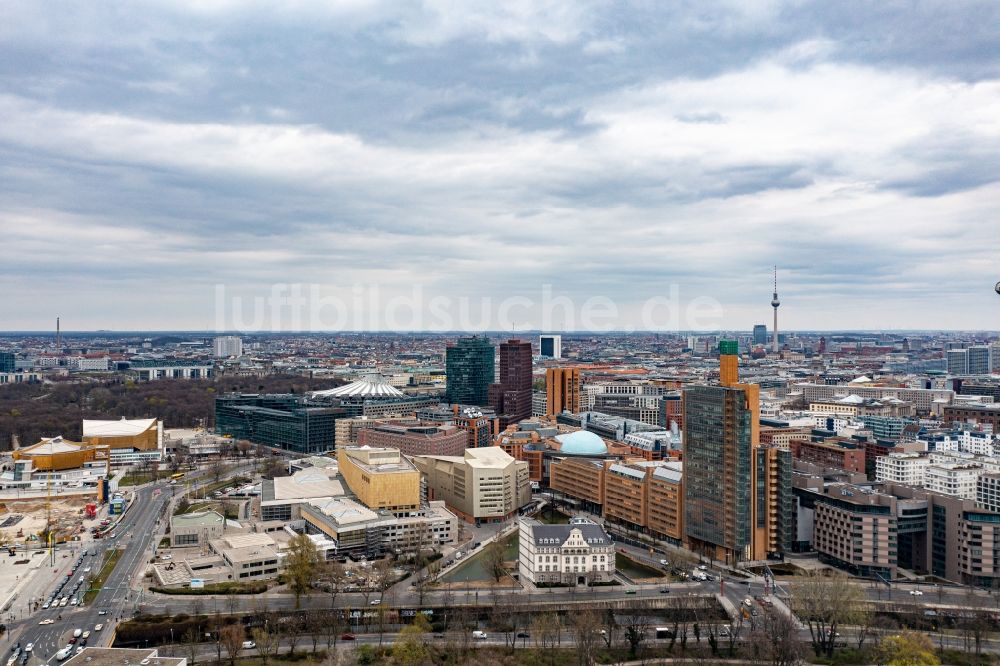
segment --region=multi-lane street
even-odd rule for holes
[[[92,632],[97,624],[104,624],[103,630],[92,634],[87,644],[102,645],[113,632],[114,624],[131,600],[130,584],[136,573],[149,558],[152,541],[159,533],[158,527],[169,495],[164,484],[156,484],[137,489],[127,511],[118,523],[111,536],[91,543],[82,548],[84,561],[71,578],[64,573],[78,561],[74,557],[60,558],[60,569],[41,593],[47,599],[63,577],[75,580],[83,575],[82,568],[90,567],[94,576],[99,572],[106,551],[121,547],[124,551],[117,565],[91,603],[85,606],[69,606],[40,610],[14,626],[14,632],[20,629],[15,640],[23,647],[30,643],[34,646],[28,664],[52,661],[55,653],[67,644],[75,629]],[[78,590],[81,598],[86,590],[85,584]],[[39,624],[48,619],[55,621],[50,624]]]
[[[116,566],[91,603],[85,606],[69,606],[39,610],[9,625],[11,645],[19,644],[22,648],[31,642],[34,646],[27,666],[55,662],[55,654],[68,643],[75,629],[92,632],[87,645],[107,645],[113,635],[115,625],[137,607],[140,587],[137,578],[144,570],[163,531],[167,508],[176,487],[164,480],[136,488],[125,513],[107,537],[73,546],[66,546],[57,551],[56,570],[42,575],[51,575],[51,579],[36,588],[36,595],[46,600],[81,556],[71,551],[83,552],[84,561],[70,579],[74,581],[83,575],[82,570],[89,566],[95,576],[99,573],[106,551],[121,548],[123,552]],[[188,473],[187,481],[195,481],[192,490],[205,481],[207,470]],[[225,476],[236,474],[245,469],[246,462],[228,469]],[[86,591],[85,584],[78,592],[81,599]],[[103,624],[102,631],[94,632],[94,626]],[[39,624],[46,620],[52,620],[52,624]]]

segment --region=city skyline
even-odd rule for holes
[[[997,205],[1000,200],[1000,80],[996,58],[1000,7],[986,2],[908,6],[774,2],[675,6],[529,2],[498,6],[443,2],[314,4],[150,3],[123,8],[104,2],[61,6],[9,2],[1,28],[0,225],[6,251],[0,279],[6,305],[0,329],[49,331],[58,315],[73,330],[215,330],[220,285],[231,297],[253,300],[280,284],[317,284],[349,303],[352,291],[378,289],[384,301],[408,297],[414,285],[451,301],[537,297],[543,285],[578,304],[600,296],[618,304],[621,328],[642,328],[641,303],[678,289],[681,305],[702,297],[722,307],[709,329],[743,330],[771,319],[772,266],[778,264],[782,330],[992,330],[1000,323]],[[548,327],[526,318],[524,327],[558,331],[582,327]]]

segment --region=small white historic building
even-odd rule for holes
[[[615,572],[615,555],[613,541],[601,526],[589,521],[576,519],[569,525],[547,525],[530,518],[520,518],[519,523],[519,571],[521,580],[540,584],[585,585],[613,580]]]

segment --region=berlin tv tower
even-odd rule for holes
[[[776,265],[774,268],[774,288],[773,297],[771,303],[774,312],[773,319],[773,334],[772,349],[773,353],[779,353],[778,328],[778,310],[780,303],[778,296],[776,282]]]

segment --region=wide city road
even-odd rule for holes
[[[27,666],[55,662],[55,654],[68,643],[75,629],[92,632],[87,645],[107,645],[119,620],[131,615],[137,606],[140,586],[138,580],[152,556],[165,526],[167,508],[177,487],[164,480],[137,487],[126,511],[110,534],[105,538],[79,544],[84,561],[70,578],[64,574],[78,562],[75,556],[61,558],[62,552],[57,552],[58,571],[52,573],[52,580],[40,590],[43,600],[52,595],[63,577],[73,581],[83,576],[83,569],[90,567],[95,576],[99,573],[105,552],[120,548],[124,551],[115,568],[91,603],[86,606],[68,606],[38,611],[9,626],[12,645],[19,644],[23,649],[30,643],[33,647]],[[197,481],[190,486],[191,491],[208,482],[209,470],[197,470],[187,474],[186,481]],[[241,463],[225,470],[224,478],[243,472],[250,463]],[[85,584],[78,589],[81,599],[86,589]],[[71,588],[68,583],[61,594],[66,594]],[[103,625],[101,631],[94,632],[96,625]],[[52,623],[40,624],[48,620]]]

